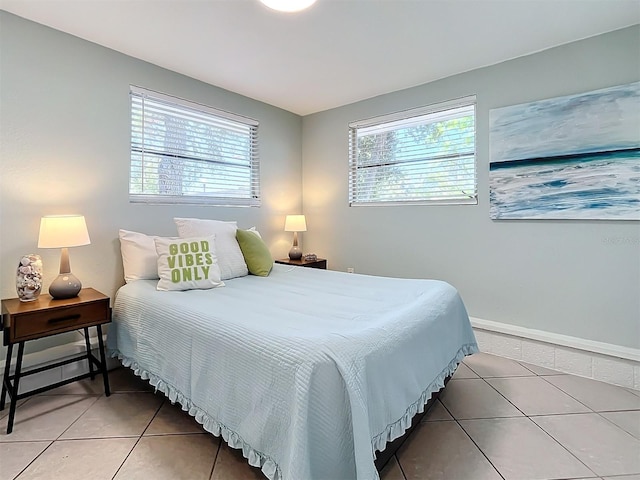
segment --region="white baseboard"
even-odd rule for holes
[[[471,317],[471,322],[481,351],[521,361],[546,368],[589,378],[633,389],[640,390],[640,350],[626,347],[522,327]]]

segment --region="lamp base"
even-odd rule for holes
[[[300,248],[296,245],[294,245],[289,252],[288,257],[292,260],[300,260],[302,257],[302,252]]]
[[[57,277],[51,284],[49,287],[49,294],[56,299],[61,299],[72,298],[77,296],[82,287],[80,280],[71,273],[60,273]]]

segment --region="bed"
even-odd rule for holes
[[[112,355],[181,406],[207,430],[241,451],[250,464],[259,468],[270,480],[359,479],[379,479],[374,458],[391,441],[403,435],[415,415],[423,411],[432,394],[439,391],[464,357],[478,351],[465,307],[457,291],[449,283],[433,280],[400,279],[351,274],[276,264],[268,277],[250,275],[224,281],[225,287],[206,290],[158,291],[156,280],[136,280],[121,287],[117,294],[107,343]]]

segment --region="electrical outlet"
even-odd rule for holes
[[[353,267],[348,267],[347,269],[347,273],[355,273],[355,271]]]

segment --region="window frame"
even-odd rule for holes
[[[260,166],[258,146],[258,132],[259,122],[251,118],[181,98],[130,84],[130,152],[129,175],[129,202],[147,204],[180,204],[218,206],[261,207],[260,180]],[[144,172],[144,157],[146,151],[151,156],[160,156],[164,158],[181,161],[183,165],[190,161],[195,165],[201,162],[211,162],[211,164],[225,164],[217,160],[168,151],[161,152],[156,149],[151,153],[144,139],[145,132],[144,119],[145,100],[168,105],[172,109],[178,110],[180,114],[195,117],[200,116],[207,117],[219,124],[228,124],[247,132],[248,150],[248,159],[249,164],[246,168],[250,168],[250,180],[247,186],[250,192],[249,196],[202,195],[191,194],[151,193],[134,193],[134,155],[142,156],[140,170]],[[141,141],[136,142],[134,132],[134,102],[141,102],[142,125],[137,127],[140,132]],[[142,185],[144,189],[144,173],[142,173]]]
[[[418,205],[478,205],[477,136],[477,103],[475,94],[456,99],[429,105],[378,116],[349,123],[349,150],[348,154],[349,162],[349,180],[348,203],[350,207],[385,206]],[[385,132],[397,131],[412,126],[429,125],[434,121],[418,121],[420,117],[428,116],[430,120],[435,120],[439,116],[455,118],[464,118],[460,116],[452,116],[451,112],[459,109],[471,107],[473,114],[473,194],[459,195],[454,198],[430,198],[426,197],[419,199],[402,198],[397,200],[374,200],[366,201],[358,199],[358,171],[365,167],[359,166],[358,149],[358,131],[378,128]],[[439,160],[450,156],[457,157],[468,156],[472,154],[441,155],[425,158],[424,162],[431,160]],[[407,163],[402,161],[387,162],[387,165],[402,165]],[[366,167],[381,167],[385,164],[381,162]],[[398,129],[391,128],[394,123],[398,123]],[[445,118],[438,121],[449,120]]]

